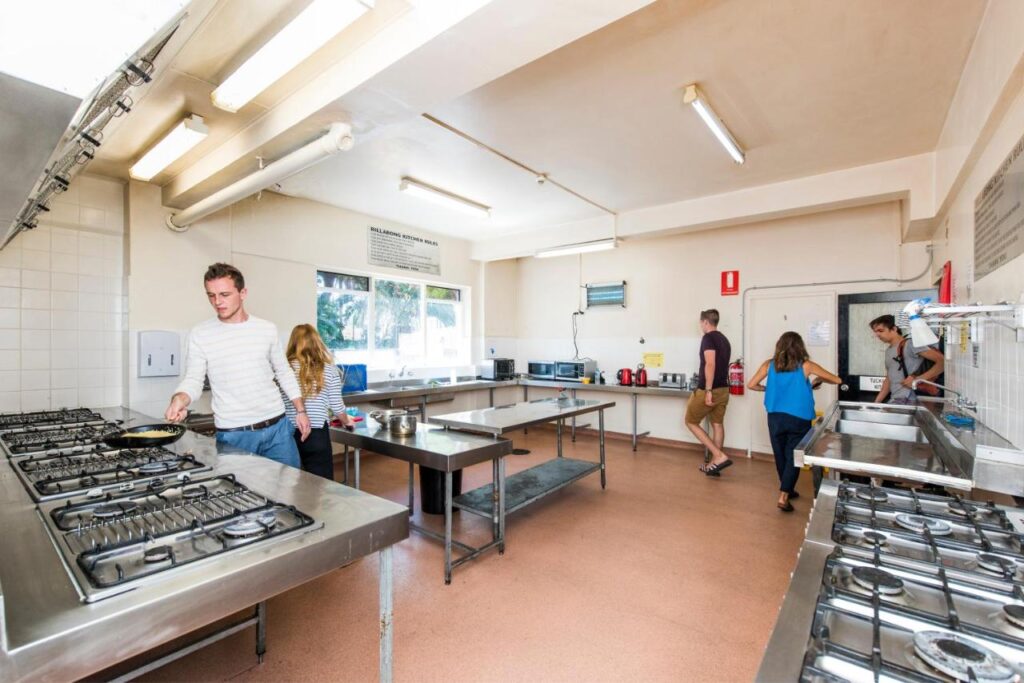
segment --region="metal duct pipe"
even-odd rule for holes
[[[346,123],[336,122],[319,138],[244,178],[220,190],[179,212],[168,214],[165,221],[168,228],[177,232],[185,232],[189,225],[219,210],[260,191],[340,151],[348,151],[353,147],[352,128]]]

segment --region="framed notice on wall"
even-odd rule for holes
[[[369,226],[367,242],[368,248],[368,260],[369,264],[413,272],[440,275],[440,248],[437,241],[385,228]]]
[[[1014,147],[975,200],[975,229],[974,234],[975,278],[980,279],[1024,253],[1024,162],[1024,137]]]

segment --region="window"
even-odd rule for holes
[[[338,363],[363,363],[376,368],[408,366],[439,366],[468,363],[469,347],[463,290],[414,281],[343,274],[319,271],[317,275],[317,327],[324,341]]]

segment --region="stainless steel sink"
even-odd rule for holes
[[[845,409],[840,412],[840,420],[847,421],[863,422],[907,426],[915,426],[915,419],[913,414],[890,412],[880,409],[863,409],[857,410]]]
[[[888,424],[876,421],[839,419],[835,424],[834,431],[839,433],[871,438],[884,439],[912,443],[928,443],[923,431],[918,427],[912,424],[908,425],[902,424]]]

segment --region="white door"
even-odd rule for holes
[[[788,330],[801,334],[812,360],[832,372],[836,372],[837,346],[835,335],[837,320],[837,301],[835,292],[799,294],[766,294],[751,297],[748,310],[747,339],[747,356],[744,360],[746,379],[750,377],[763,361],[772,358],[777,339]],[[767,420],[761,393],[755,393],[750,413],[751,450],[771,454],[771,446],[767,428]],[[826,385],[815,392],[816,409],[821,412],[836,399],[836,388]]]

